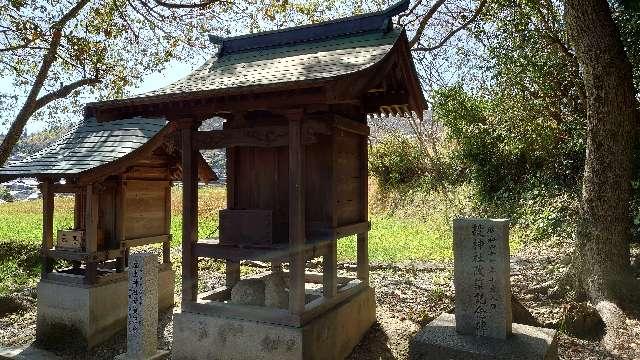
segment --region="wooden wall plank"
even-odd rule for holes
[[[170,182],[164,181],[139,181],[127,180],[126,184],[127,190],[125,197],[125,210],[127,215],[124,222],[125,230],[128,239],[157,236],[168,234],[167,229],[167,204],[167,188]]]

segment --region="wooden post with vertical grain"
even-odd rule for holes
[[[187,302],[194,302],[197,300],[198,288],[198,260],[193,251],[194,244],[197,242],[198,226],[198,183],[197,172],[198,166],[197,161],[196,150],[193,141],[193,133],[197,128],[194,118],[180,120],[181,131],[183,198],[182,259],[182,301],[183,305]]]
[[[303,110],[295,110],[286,113],[289,124],[289,237],[290,254],[289,256],[290,266],[290,279],[289,310],[291,314],[300,315],[304,312],[305,306],[305,257],[303,249],[305,242],[305,227],[304,186],[304,147],[302,141],[302,126]]]
[[[368,221],[368,140],[367,136],[362,136],[360,150],[361,151],[360,158],[361,202],[361,217],[364,222]],[[369,284],[369,264],[368,241],[368,232],[369,231],[357,234],[357,278],[366,284]]]
[[[43,210],[42,255],[42,277],[44,277],[53,270],[53,259],[50,259],[47,255],[47,251],[53,247],[53,227],[54,205],[54,194],[51,188],[52,183],[50,179],[45,179],[40,185],[40,189],[43,201]]]
[[[98,250],[98,233],[99,211],[99,193],[97,185],[91,184],[86,186],[85,226],[85,242],[86,252],[89,254],[95,254]],[[88,261],[86,264],[85,283],[94,284],[97,282],[97,262],[93,261]]]

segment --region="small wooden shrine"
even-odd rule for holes
[[[425,104],[404,30],[393,27],[392,17],[407,9],[410,2],[404,0],[383,11],[317,24],[231,38],[209,37],[217,48],[214,57],[184,79],[163,88],[132,98],[87,104],[86,116],[101,123],[139,116],[165,118],[180,131],[173,139],[180,146],[183,184],[182,283],[182,312],[174,316],[174,341],[172,352],[173,358],[282,359],[340,358],[348,355],[375,320],[375,301],[373,289],[369,286],[368,249],[367,115],[373,113],[423,113]],[[199,150],[225,148],[227,155],[227,209],[220,212],[220,239],[198,239],[198,182]],[[275,273],[283,276],[288,300],[287,307],[267,306],[264,300],[245,303],[234,298],[234,289],[247,283],[240,273],[241,260],[271,261],[273,273],[249,278],[266,290],[267,278]],[[226,261],[226,286],[206,292],[199,291],[199,258],[220,259]],[[357,235],[357,277],[339,277],[337,271],[337,240]],[[199,131],[200,123],[214,116],[226,119],[222,130]],[[322,256],[323,270],[321,274],[305,272],[305,261]],[[282,271],[282,264],[288,264],[288,271]]]
[[[39,180],[43,202],[42,277],[38,289],[38,319],[37,338],[44,341],[50,331],[56,331],[61,324],[72,327],[81,333],[88,346],[95,345],[126,325],[127,291],[127,259],[130,248],[162,242],[163,250],[162,278],[165,286],[160,295],[160,305],[164,308],[173,305],[173,273],[170,262],[171,182],[181,179],[180,151],[171,140],[176,129],[163,118],[135,118],[99,123],[93,118],[88,118],[53,145],[26,159],[0,168],[0,182],[19,177],[35,177]],[[73,228],[54,231],[55,194],[66,194],[75,196]],[[201,179],[208,181],[218,179],[202,157],[197,157]],[[77,309],[71,304],[84,304]]]

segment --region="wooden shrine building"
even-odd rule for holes
[[[182,180],[181,151],[173,140],[177,128],[162,118],[133,117],[110,122],[98,122],[93,118],[88,118],[52,145],[20,162],[11,163],[0,169],[0,182],[21,177],[35,177],[39,180],[43,201],[42,277],[38,287],[38,308],[37,339],[45,345],[51,332],[76,331],[68,340],[74,344],[84,342],[88,347],[92,347],[126,326],[127,306],[127,257],[130,248],[148,244],[163,243],[163,263],[161,267],[159,303],[162,309],[173,305],[174,276],[169,257],[171,213],[171,181]],[[75,197],[72,228],[54,231],[55,194],[69,194]],[[206,181],[217,180],[216,175],[199,155],[195,160],[201,179]],[[65,338],[56,334],[55,339]]]
[[[206,358],[243,359],[277,358],[282,359],[341,358],[348,354],[375,320],[375,297],[368,283],[368,253],[367,116],[372,113],[423,113],[425,104],[404,30],[393,27],[392,17],[407,9],[409,1],[403,1],[383,11],[318,24],[229,38],[209,37],[218,50],[211,60],[181,80],[163,88],[132,98],[87,104],[86,115],[104,123],[134,116],[163,117],[181,131],[175,139],[182,150],[183,189],[182,278],[182,311],[174,317],[173,357],[177,359]],[[225,148],[227,156],[227,209],[220,212],[220,239],[198,239],[198,206],[197,175],[199,150]],[[266,306],[262,303],[243,303],[234,298],[234,289],[243,283],[239,265],[242,260],[270,261],[274,273],[283,273],[288,301],[286,308]],[[200,293],[198,260],[206,257],[226,261],[226,287]],[[337,240],[357,234],[357,278],[344,278],[337,275]],[[201,122],[216,115],[226,120],[222,130],[199,131]],[[323,258],[323,274],[305,273],[305,261],[317,257]],[[321,293],[314,295],[310,289],[321,285]],[[281,272],[281,263],[288,263],[288,272]],[[251,280],[267,279],[259,276]]]
[[[276,359],[332,359],[347,356],[375,320],[375,297],[368,280],[368,232],[367,115],[374,113],[415,113],[421,117],[426,106],[413,63],[405,30],[393,26],[392,18],[408,8],[409,0],[404,0],[383,11],[311,25],[229,38],[210,36],[216,54],[200,68],[176,83],[136,97],[87,104],[85,117],[105,126],[135,118],[159,118],[168,121],[166,128],[177,129],[158,143],[176,144],[181,156],[180,166],[183,185],[182,277],[182,311],[174,316],[173,358]],[[220,239],[198,239],[198,171],[203,168],[199,150],[225,148],[227,156],[227,209],[220,211]],[[226,286],[212,291],[199,292],[199,260],[206,257],[226,261]],[[340,277],[337,272],[337,240],[357,235],[357,277]],[[285,306],[267,306],[266,296],[273,285],[267,280],[272,275],[282,276],[287,300]],[[272,273],[245,279],[240,274],[241,260],[271,261]],[[199,131],[200,123],[215,116],[225,118],[223,130]],[[322,256],[322,274],[305,272],[305,261]],[[258,283],[252,300],[237,298],[238,288]],[[86,208],[93,208],[93,202],[87,200]],[[282,264],[288,264],[288,271],[282,271]]]

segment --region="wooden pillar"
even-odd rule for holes
[[[228,147],[230,148],[226,148],[226,176],[227,182],[226,186],[227,194],[227,208],[232,209],[236,208],[236,198],[235,191],[236,171],[235,167],[236,157],[236,152],[234,148]],[[225,274],[226,276],[226,287],[230,289],[240,280],[240,263],[229,260],[226,260]]]
[[[369,267],[368,244],[368,232],[357,234],[357,276],[363,283],[368,284],[369,282]]]
[[[289,121],[289,243],[291,252],[290,255],[290,288],[289,309],[291,314],[300,315],[304,312],[305,302],[305,257],[303,249],[305,241],[305,229],[304,186],[304,147],[302,141],[302,110],[292,112],[288,112],[287,117]]]
[[[74,195],[74,229],[79,230],[84,229],[85,211],[85,197],[86,195],[83,189],[82,191],[77,191]],[[74,269],[79,269],[82,263],[79,261],[71,261],[72,265]]]
[[[361,217],[365,222],[368,221],[368,140],[366,136],[363,136],[361,143],[360,169],[361,187]],[[363,233],[357,234],[357,276],[364,284],[369,284],[369,265],[368,242],[368,231]]]
[[[86,187],[85,225],[86,251],[89,254],[95,254],[98,250],[98,233],[99,211],[99,193],[96,185],[91,184]],[[93,261],[89,261],[86,265],[85,283],[94,284],[97,280],[97,263]]]
[[[240,262],[228,260],[226,262],[226,287],[231,290],[240,280]]]
[[[120,181],[116,183],[115,202],[115,238],[120,247],[122,247],[123,243],[126,239],[125,228],[125,222],[126,216],[125,211],[126,181]],[[116,272],[124,272],[125,266],[125,256],[124,255],[116,258]]]
[[[44,277],[53,270],[53,260],[47,256],[47,251],[53,247],[53,227],[54,205],[54,194],[51,188],[52,186],[51,180],[46,179],[42,182],[40,186],[43,202],[43,216],[42,249],[42,277]]]
[[[192,302],[197,300],[198,288],[198,259],[193,253],[193,248],[198,239],[198,181],[197,172],[198,166],[196,152],[193,141],[193,133],[197,128],[192,119],[185,119],[181,128],[183,201],[182,256],[182,299],[183,305],[188,302]]]
[[[273,273],[280,272],[280,273],[283,272],[282,263],[280,260],[273,260],[275,261],[271,261],[271,270]]]
[[[80,191],[74,194],[74,229],[78,230],[80,229],[84,229],[85,214],[86,194],[84,191]]]
[[[337,294],[337,284],[338,286],[337,277],[337,243],[334,239],[328,246],[326,254],[323,257],[323,296],[327,298],[334,298]]]
[[[167,241],[163,242],[162,247],[163,254],[162,261],[165,264],[170,264],[171,262],[170,253],[172,236],[171,235],[171,182],[169,182],[165,191],[165,230],[168,237]]]
[[[334,230],[332,230],[332,242],[328,247],[326,252],[323,256],[323,296],[327,298],[331,298],[337,295],[337,288],[338,284],[337,277],[337,236]],[[330,183],[329,202],[331,205],[331,228],[336,229],[338,225],[337,206],[337,186],[339,181],[336,169],[337,163],[337,128],[332,129],[330,149],[331,153],[331,162],[329,178]]]

